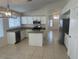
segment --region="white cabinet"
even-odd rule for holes
[[[46,17],[41,17],[41,24],[46,24]]]
[[[15,44],[16,40],[15,36],[15,32],[7,32],[8,44]]]
[[[24,31],[21,31],[21,39],[22,41],[25,37],[26,39],[26,30],[22,30]]]
[[[21,23],[24,24],[33,24],[33,18],[31,17],[22,17]]]
[[[28,17],[28,24],[33,24],[33,17]]]
[[[26,36],[26,31],[24,30],[21,31],[20,30],[18,34],[17,32],[19,31],[12,31],[14,32],[10,31],[12,32],[7,32],[7,34],[8,44],[14,44],[18,41],[16,40],[19,40],[19,42],[25,38]],[[17,39],[17,37],[18,37],[18,38]]]
[[[46,24],[46,17],[44,16],[32,16],[34,17],[27,16],[29,17],[25,16],[23,17],[22,18],[21,23],[24,24],[33,24],[33,21],[36,20],[41,21],[41,24]]]
[[[29,45],[32,46],[38,46],[42,47],[43,43],[43,33],[28,33],[29,37]]]
[[[69,37],[65,32],[65,36],[64,40],[65,38],[64,42],[67,49],[68,49],[68,41]]]

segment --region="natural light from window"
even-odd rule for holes
[[[20,17],[15,18],[17,19],[10,18],[9,21],[9,28],[16,27],[20,26],[21,25],[20,22]]]
[[[1,17],[0,19],[0,38],[4,36],[3,31],[3,21]]]

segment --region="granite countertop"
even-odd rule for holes
[[[11,31],[12,32],[21,31],[22,30],[29,29],[33,29],[29,27],[14,27],[16,28],[11,28],[7,30],[7,32]]]
[[[42,30],[40,31],[30,31],[27,33],[43,33],[45,31]]]
[[[21,26],[19,27],[10,28],[6,31],[9,32],[13,32],[20,31],[28,29],[33,29],[33,26]],[[42,27],[42,30],[45,30],[45,27]]]

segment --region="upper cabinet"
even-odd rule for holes
[[[29,22],[27,20],[29,19],[26,17],[22,17],[21,24],[27,24]]]
[[[28,24],[33,24],[33,17],[26,17],[28,18],[27,23]]]
[[[41,17],[41,24],[46,24],[46,17],[42,16],[44,17]]]
[[[33,17],[28,16],[28,17],[25,16],[23,17],[22,18],[21,24],[33,24],[33,21],[36,20],[41,21],[41,24],[46,24],[46,17],[44,16],[31,16]]]

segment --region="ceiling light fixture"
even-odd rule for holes
[[[7,4],[7,10],[5,14],[7,16],[11,16],[12,14],[10,8],[9,1],[7,0],[8,1]]]
[[[9,0],[7,0],[6,4],[7,2],[7,8],[4,9],[0,11],[0,13],[6,15],[4,16],[8,16],[8,17],[12,15],[9,3]]]
[[[59,19],[59,15],[53,15],[53,19]]]
[[[8,8],[0,7],[0,14],[4,15],[1,17],[0,18],[17,18],[17,15],[22,15],[22,13],[15,11],[11,9],[10,8],[10,1],[8,0],[6,1],[7,5],[7,7]],[[4,16],[6,17],[3,17]]]

